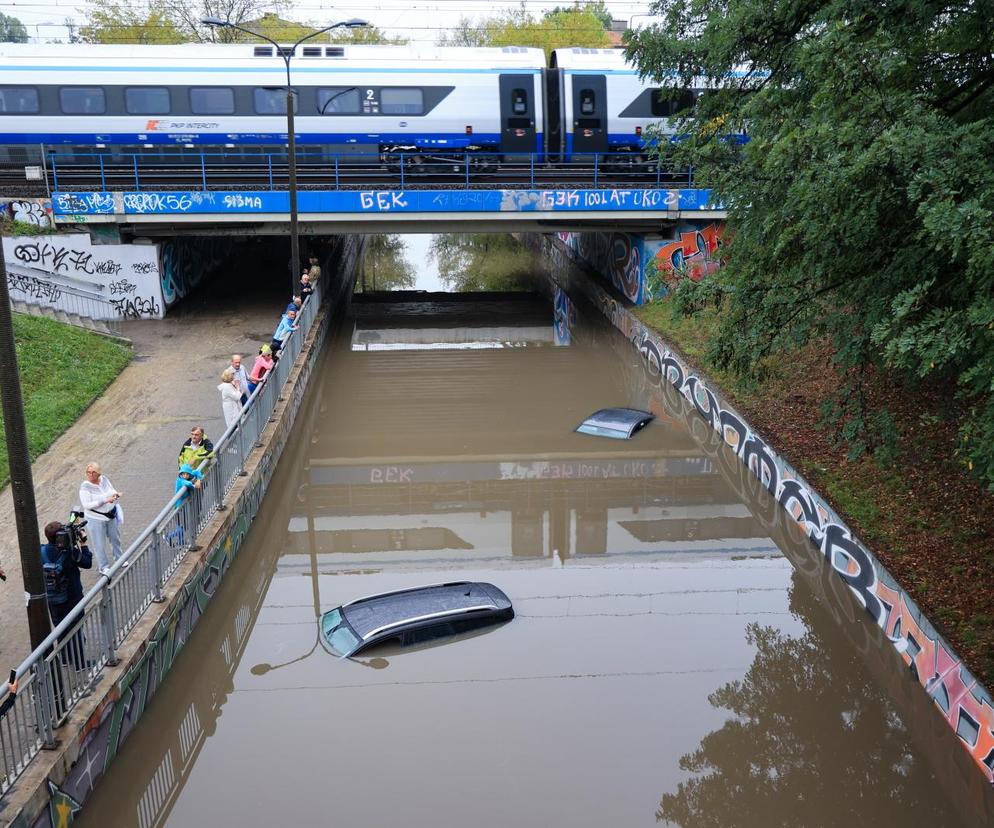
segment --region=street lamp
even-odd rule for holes
[[[294,111],[294,99],[290,75],[290,62],[298,47],[304,42],[336,28],[355,28],[369,26],[368,21],[356,18],[340,21],[309,34],[287,47],[281,46],[278,42],[263,34],[249,30],[231,22],[215,17],[204,17],[201,21],[204,25],[231,28],[262,39],[276,47],[276,52],[284,60],[286,68],[286,88],[287,96],[286,105],[288,140],[288,169],[290,213],[291,259],[291,297],[301,274],[299,248],[295,144]]]

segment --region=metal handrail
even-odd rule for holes
[[[322,287],[318,282],[312,295],[305,300],[298,318],[298,329],[290,334],[273,369],[256,388],[237,419],[218,440],[200,488],[189,494],[176,493],[112,566],[98,577],[96,584],[15,671],[20,686],[11,706],[0,718],[0,796],[4,795],[40,750],[55,745],[55,732],[106,666],[118,663],[117,650],[150,604],[163,600],[162,589],[193,547],[195,540],[224,503],[269,420],[320,306]],[[10,688],[6,681],[0,687],[0,700],[7,698]]]
[[[431,148],[345,153],[334,153],[304,147],[297,150],[294,156],[302,188],[309,185],[335,190],[364,184],[371,186],[393,177],[402,188],[421,177],[443,177],[471,186],[529,187],[593,182],[594,187],[630,177],[647,186],[664,186],[675,180],[694,187],[692,168],[672,168],[648,148],[642,150],[574,151],[567,157],[544,152],[505,152],[493,147],[479,150]],[[47,153],[48,169],[55,191],[70,192],[72,187],[124,191],[172,190],[183,184],[190,193],[247,188],[260,191],[284,190],[288,156],[285,150],[251,153],[235,149],[199,151],[166,146],[141,152],[107,150],[85,153]]]

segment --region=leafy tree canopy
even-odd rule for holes
[[[175,24],[161,7],[147,6],[143,7],[113,0],[91,0],[87,24],[80,28],[78,38],[81,42],[109,44],[173,44],[185,42],[188,38]]]
[[[628,53],[643,74],[661,84],[705,89],[691,120],[684,118],[675,127],[688,138],[667,148],[679,161],[691,163],[729,211],[729,264],[712,280],[679,286],[677,295],[686,309],[712,302],[725,310],[713,358],[747,375],[760,376],[767,353],[790,350],[814,338],[830,337],[843,375],[857,379],[866,366],[881,366],[910,382],[955,383],[973,408],[962,432],[962,458],[994,488],[994,140],[994,36],[990,3],[970,0],[942,4],[913,0],[659,0],[651,10],[664,22],[628,35]],[[872,445],[873,434],[856,406],[839,415],[857,445]],[[739,147],[727,136],[748,128],[749,142]]]
[[[0,42],[26,43],[28,39],[27,31],[24,25],[18,18],[0,13]]]
[[[361,279],[356,287],[360,292],[412,289],[416,282],[416,275],[413,264],[405,257],[406,245],[402,237],[396,234],[370,235],[366,241]]]
[[[510,234],[487,234],[455,233],[434,235],[430,244],[429,255],[437,262],[441,281],[451,292],[531,290],[533,285],[534,264],[530,255]]]
[[[333,30],[330,34],[330,39],[332,43],[365,45],[372,44],[401,45],[408,43],[408,38],[390,36],[376,26],[371,25],[366,27],[348,28]]]
[[[611,43],[599,13],[603,13],[602,3],[557,7],[540,18],[532,16],[523,5],[517,9],[509,10],[475,24],[467,18],[461,18],[452,34],[442,34],[438,41],[440,45],[484,46],[520,46],[542,48],[548,57],[554,49],[568,46],[591,47],[609,47]]]

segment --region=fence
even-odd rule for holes
[[[694,186],[692,169],[676,168],[643,153],[618,151],[579,153],[554,157],[546,153],[512,153],[427,150],[383,153],[332,153],[317,149],[301,149],[294,155],[296,184],[299,189],[346,190],[388,185],[412,189],[445,185],[472,188],[524,188],[629,183],[643,187]],[[51,151],[47,157],[47,173],[53,191],[162,191],[287,190],[289,182],[289,165],[286,151],[266,152],[245,147],[222,152],[177,148],[147,149],[140,153],[112,150],[101,152],[62,153]]]
[[[215,444],[215,457],[198,488],[187,497],[178,492],[75,608],[15,671],[20,684],[14,697],[7,682],[0,687],[0,698],[5,711],[0,716],[0,797],[5,793],[39,750],[55,745],[55,732],[81,698],[85,697],[104,666],[118,663],[117,650],[151,603],[163,600],[163,588],[188,553],[194,549],[195,540],[223,504],[269,420],[320,305],[322,282],[305,302],[298,318],[299,329],[291,334],[265,382],[258,386],[238,419]]]

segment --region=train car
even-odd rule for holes
[[[101,151],[113,156],[136,152],[165,154],[219,147],[230,155],[286,150],[286,69],[282,59],[271,45],[43,45],[1,44],[0,49],[0,161],[30,163],[47,151],[86,153]],[[543,51],[520,47],[495,48],[323,45],[299,46],[291,64],[291,80],[296,93],[295,130],[299,150],[327,156],[408,153],[414,159],[467,151],[481,155],[542,152],[544,144],[542,93]]]
[[[644,160],[645,130],[652,124],[658,124],[694,100],[699,90],[673,100],[668,91],[644,81],[626,60],[623,49],[567,48],[553,51],[545,82],[547,98],[558,97],[561,122],[555,124],[550,116],[547,120],[550,153],[557,153],[568,160],[610,152],[615,164],[620,160]]]

